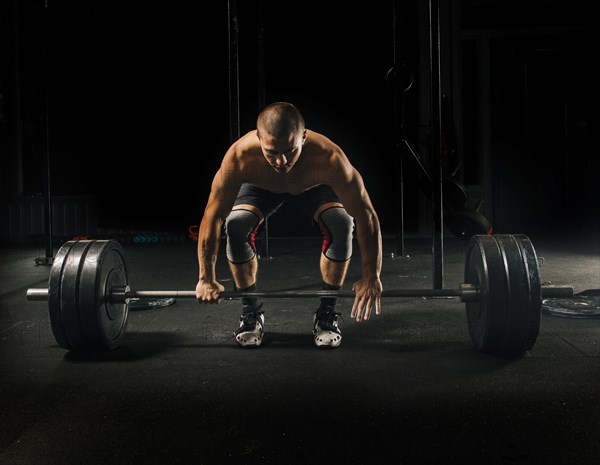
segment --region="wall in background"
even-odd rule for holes
[[[97,199],[98,227],[183,230],[200,221],[212,178],[229,143],[227,32],[227,2],[214,2],[199,12],[190,4],[160,5],[98,0],[54,0],[48,13],[48,65],[49,137],[52,158],[53,190],[57,196],[92,196]],[[491,0],[454,0],[442,9],[444,86],[453,103],[457,141],[463,165],[460,175],[474,195],[486,194],[486,212],[502,230],[533,226],[518,218],[548,219],[550,226],[568,212],[574,221],[598,218],[598,188],[591,175],[597,168],[599,142],[593,129],[599,92],[589,78],[595,75],[597,50],[590,46],[579,54],[558,52],[563,62],[550,52],[536,51],[536,42],[523,42],[525,36],[547,37],[551,43],[570,44],[598,24],[585,1],[496,2]],[[362,173],[386,233],[394,233],[396,220],[392,95],[383,78],[392,63],[392,2],[378,2],[366,8],[351,8],[345,2],[308,0],[292,10],[286,3],[264,0],[266,101],[287,100],[299,105],[311,129],[324,133],[340,145]],[[2,177],[2,208],[38,196],[44,187],[40,143],[40,91],[44,75],[41,47],[41,0],[13,0],[2,4],[1,74],[0,141]],[[427,160],[428,114],[428,75],[424,75],[423,32],[427,25],[415,2],[404,2],[403,50],[416,72],[416,85],[409,95],[407,120],[410,135]],[[242,133],[253,129],[258,109],[256,55],[256,1],[239,2]],[[405,202],[407,231],[428,235],[422,219],[427,205],[417,185],[418,169],[410,160],[405,164]],[[318,229],[291,206],[272,218],[273,235],[318,234]],[[522,128],[551,131],[537,139],[512,144]],[[569,132],[558,145],[547,138],[563,118]],[[534,81],[522,82],[522,62],[539,71]],[[521,125],[524,101],[534,113]],[[16,121],[15,92],[21,98],[20,116]],[[513,177],[513,159],[525,161]],[[482,90],[488,89],[488,107],[482,106]],[[552,72],[552,63],[557,63],[558,74]]]

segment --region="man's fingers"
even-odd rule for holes
[[[367,320],[370,318],[372,303],[372,299],[369,295],[369,297],[366,304],[364,316],[364,319]]]
[[[358,321],[360,321],[361,307],[361,297],[357,296],[355,300],[355,307],[351,316]]]
[[[354,316],[357,322],[361,320],[362,310],[362,296],[357,296],[356,301],[356,310]]]
[[[356,319],[359,323],[361,320],[363,315],[364,309],[366,302],[365,296],[363,294],[360,298],[360,299],[357,311]]]
[[[360,297],[360,295],[356,293],[355,298],[351,312],[351,318],[356,318],[358,309],[359,309]],[[355,290],[354,285],[352,289],[353,291]]]
[[[220,294],[216,294],[218,295],[206,295],[202,296],[199,298],[197,298],[198,302],[202,304],[217,304],[222,302],[222,299],[219,298]]]
[[[351,312],[351,318],[359,322],[363,320],[369,320],[374,306],[375,310],[375,315],[381,315],[381,293],[372,289],[367,291],[357,292]]]
[[[211,295],[211,303],[216,304],[222,303],[221,302],[222,299],[220,298],[221,294],[216,292]]]

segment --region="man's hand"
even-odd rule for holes
[[[370,316],[372,306],[375,306],[376,315],[380,315],[381,311],[381,305],[380,301],[382,292],[382,284],[379,278],[373,279],[363,278],[356,282],[355,282],[352,289],[355,291],[355,299],[351,314],[351,318],[355,318],[359,322],[363,319],[368,320]]]
[[[200,280],[196,287],[196,296],[197,300],[201,303],[210,303],[208,304],[220,303],[221,299],[220,298],[221,293],[224,291],[224,286],[216,281],[207,282]]]

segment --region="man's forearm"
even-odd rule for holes
[[[362,269],[363,277],[370,278],[379,278],[382,266],[382,240],[379,222],[375,212],[368,217],[366,221],[357,224],[357,236],[360,248]]]
[[[212,281],[216,280],[216,262],[218,254],[221,224],[219,220],[216,224],[207,224],[203,221],[200,227],[200,233],[198,243],[199,279],[202,281]]]

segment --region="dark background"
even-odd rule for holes
[[[0,142],[2,177],[2,193],[3,221],[15,222],[13,205],[39,199],[43,192],[43,97],[47,94],[49,139],[53,195],[94,198],[98,227],[183,231],[200,221],[213,175],[229,145],[228,26],[227,3],[143,2],[49,0],[47,11],[39,0],[12,0],[3,4]],[[442,13],[442,45],[443,89],[450,94],[457,122],[461,181],[476,194],[488,192],[484,210],[499,232],[520,228],[575,229],[597,225],[600,208],[600,192],[595,181],[599,169],[597,64],[597,16],[592,14],[592,1],[487,1],[448,2]],[[397,205],[392,92],[383,79],[392,61],[392,1],[352,7],[341,1],[307,1],[292,3],[264,0],[266,101],[293,101],[304,114],[308,127],[339,143],[362,174],[386,233],[395,233]],[[402,8],[401,53],[415,71],[416,81],[408,96],[407,123],[410,137],[427,161],[429,125],[427,33],[426,2],[401,2]],[[257,1],[244,1],[239,4],[241,133],[252,130],[259,107],[257,69]],[[406,230],[428,234],[428,204],[418,189],[416,164],[409,160],[405,164]],[[317,232],[293,210],[272,220],[273,234],[292,235]],[[489,89],[489,126],[482,125],[482,89]],[[489,50],[488,62],[482,61],[481,46]],[[3,238],[15,238],[4,228]]]

